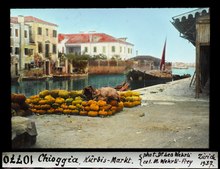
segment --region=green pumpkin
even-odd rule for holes
[[[67,98],[65,101],[67,105],[71,105],[73,100],[73,98]]]

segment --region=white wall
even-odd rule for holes
[[[133,46],[128,44],[120,43],[116,42],[112,42],[106,43],[108,42],[105,42],[101,43],[90,43],[72,44],[68,44],[68,46],[72,46],[77,45],[77,46],[81,45],[81,53],[84,53],[85,51],[85,47],[89,48],[88,49],[88,52],[84,54],[88,54],[92,56],[101,54],[106,55],[108,59],[112,58],[112,56],[117,55],[119,55],[123,60],[132,57],[134,55],[133,52]],[[115,52],[112,52],[112,46],[115,46]],[[129,49],[132,53],[128,53],[128,47]],[[94,47],[96,47],[96,52],[94,52]],[[103,47],[105,47],[105,52],[103,52]],[[122,49],[121,53],[120,51],[120,46]]]

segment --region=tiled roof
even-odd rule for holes
[[[132,44],[127,42],[116,38],[111,36],[104,33],[83,33],[79,34],[59,34],[58,37],[59,42],[63,40],[64,39],[69,39],[66,42],[66,44],[83,43],[88,43],[93,42],[97,43],[106,42],[118,42],[130,45],[134,45]]]
[[[42,20],[32,16],[24,16],[24,22],[35,22],[49,25],[54,26],[58,26],[58,25],[48,22]],[[18,23],[18,17],[11,17],[10,20],[12,23]]]

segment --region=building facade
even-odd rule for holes
[[[99,55],[103,55],[107,57],[107,59],[111,59],[113,57],[117,57],[122,59],[123,60],[133,57],[133,49],[134,45],[126,41],[126,38],[116,38],[106,34],[102,33],[82,33],[80,34],[59,34],[59,44],[58,48],[59,52],[67,54],[73,53],[76,54],[86,54],[92,56]]]
[[[10,46],[11,52],[10,52],[13,62],[18,62],[19,64],[19,69],[23,69],[25,66],[25,64],[30,62],[33,61],[33,57],[31,57],[31,53],[30,38],[30,26],[24,23],[24,18],[22,17],[20,17],[16,20],[12,19],[10,23]]]
[[[10,25],[11,31],[11,56],[17,57],[19,62],[19,68],[20,70],[24,69],[26,64],[31,64],[29,63],[35,62],[36,56],[41,59],[44,60],[51,60],[56,61],[58,57],[58,51],[57,47],[58,43],[57,29],[58,25],[44,21],[39,19],[32,16],[19,16],[17,17],[11,17]]]

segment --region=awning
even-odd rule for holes
[[[174,26],[180,33],[180,37],[184,38],[188,40],[195,46],[196,36],[196,21],[199,17],[207,15],[209,15],[209,8],[198,8],[198,9],[185,13],[172,17],[173,21],[174,22],[171,22]]]

